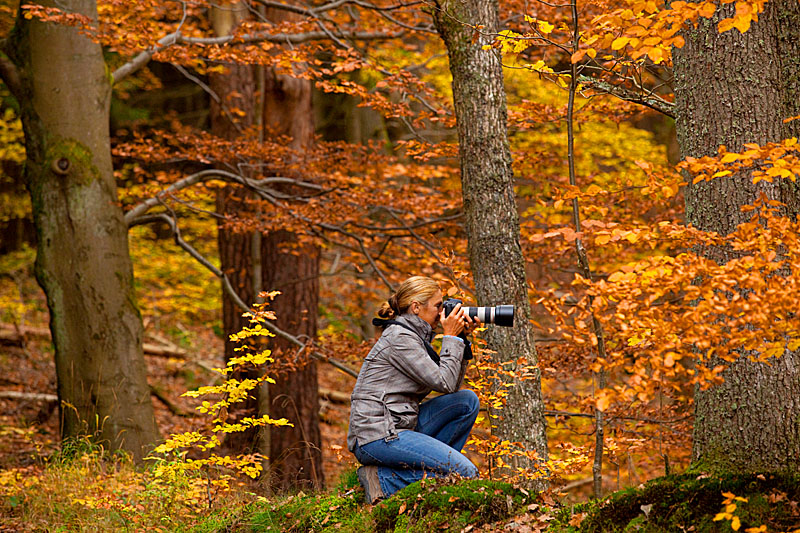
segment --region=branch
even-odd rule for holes
[[[625,101],[639,104],[649,108],[672,118],[675,118],[674,109],[674,103],[665,100],[657,96],[649,95],[620,87],[608,82],[595,79],[589,76],[582,75],[577,77],[579,83],[596,91],[611,95]]]
[[[14,96],[20,101],[23,90],[23,85],[19,70],[13,62],[8,56],[5,51],[8,45],[8,39],[3,39],[0,43],[0,76]]]
[[[134,225],[132,222],[148,212],[151,208],[161,204],[164,197],[183,189],[204,182],[218,180],[237,183],[255,191],[260,194],[273,196],[271,190],[264,185],[277,184],[288,184],[324,192],[324,188],[316,184],[279,176],[256,180],[226,171],[217,169],[208,169],[196,173],[177,181],[158,193],[153,197],[143,201],[132,208],[125,214],[124,219],[128,227]]]
[[[155,46],[140,53],[129,62],[115,70],[113,74],[113,82],[116,83],[137,71],[149,62],[156,53],[176,44],[217,45],[222,45],[230,43],[242,43],[269,42],[283,44],[300,44],[312,41],[329,39],[330,35],[326,32],[316,31],[295,34],[289,33],[272,34],[264,32],[238,36],[234,35],[208,38],[200,38],[184,37],[180,32],[176,31],[160,39]],[[378,40],[393,39],[402,36],[403,32],[392,33],[378,32],[359,32],[333,32],[338,38],[356,40]]]
[[[245,312],[251,312],[250,308],[234,290],[227,275],[214,265],[181,237],[180,231],[174,218],[165,213],[147,215],[131,219],[128,227],[158,221],[165,221],[171,227],[176,243],[216,276],[221,279],[223,289],[238,307]],[[289,333],[284,331],[268,320],[260,319],[260,323],[274,334],[296,345],[302,349],[308,347],[306,343]],[[341,361],[316,351],[311,351],[311,355],[318,360],[326,362],[357,379],[358,373]]]
[[[112,85],[137,71],[148,63],[156,52],[175,44],[178,40],[180,36],[180,32],[176,31],[161,38],[154,46],[147,50],[142,52],[136,56],[130,61],[117,69],[112,74]]]

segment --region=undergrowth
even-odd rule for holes
[[[85,438],[65,442],[60,452],[35,464],[0,472],[0,520],[3,531],[181,531],[188,531],[200,524],[210,521],[223,522],[257,498],[242,487],[227,491],[216,491],[211,488],[208,475],[188,473],[167,478],[156,476],[152,467],[137,467],[127,454],[119,453],[109,454]]]

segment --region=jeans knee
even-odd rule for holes
[[[463,470],[462,476],[466,478],[478,478],[478,470],[476,466],[470,462],[469,464],[465,466]]]
[[[477,394],[473,391],[468,389],[463,389],[458,393],[463,395],[463,401],[468,410],[470,414],[477,414],[480,408],[479,401]]]

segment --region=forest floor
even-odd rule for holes
[[[21,337],[9,328],[0,328],[6,334],[0,340],[0,446],[0,470],[30,465],[57,451],[59,446],[55,364],[50,338],[42,334],[47,329],[47,322],[28,324],[19,330],[25,334]],[[146,333],[145,342],[165,350],[167,355],[145,355],[153,405],[159,429],[164,437],[197,429],[207,421],[207,417],[193,410],[201,401],[181,395],[187,391],[218,381],[220,376],[211,369],[224,367],[223,342],[214,332],[206,328],[183,327],[179,341],[167,340],[161,332]],[[320,397],[320,426],[322,438],[325,478],[336,482],[342,471],[356,464],[347,452],[345,442],[350,405],[342,402],[340,396],[348,397],[354,380],[328,364],[318,364],[319,388],[326,393]],[[13,397],[8,393],[23,393]]]

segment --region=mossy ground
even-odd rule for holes
[[[360,533],[401,531],[405,532],[428,531],[458,532],[470,525],[475,526],[498,521],[521,512],[535,497],[506,483],[478,480],[451,481],[431,479],[410,485],[390,498],[374,506],[364,505],[364,492],[359,488],[354,472],[347,472],[335,492],[320,494],[297,494],[278,502],[267,502],[252,505],[249,517],[239,520],[237,524],[229,524],[226,530],[264,532],[325,532],[330,531]]]
[[[651,481],[641,487],[618,492],[600,504],[588,504],[578,511],[588,512],[580,527],[580,532],[626,532],[630,531],[653,532],[693,531],[698,533],[707,532],[732,531],[733,516],[738,517],[739,531],[766,526],[766,531],[794,531],[800,527],[800,476],[772,474],[709,476],[697,472],[659,478]],[[715,517],[725,509],[723,492],[748,500],[732,500],[736,507],[730,517],[715,521]]]
[[[800,477],[774,474],[735,476],[711,476],[697,473],[676,475],[655,479],[640,487],[615,493],[603,501],[560,507],[545,497],[522,490],[506,483],[483,480],[446,481],[433,479],[413,484],[375,506],[365,505],[363,490],[359,487],[354,471],[346,472],[335,491],[305,495],[301,493],[283,499],[253,503],[239,512],[237,518],[218,521],[201,531],[282,532],[334,532],[360,533],[373,532],[492,531],[514,530],[558,533],[665,532],[718,532],[733,531],[734,517],[738,519],[738,531],[762,531],[771,533],[800,531]],[[720,513],[726,511],[726,498],[737,506],[726,519],[713,520]]]

